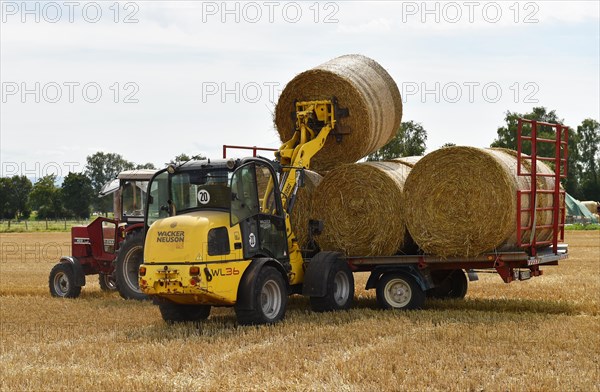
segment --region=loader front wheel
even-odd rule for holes
[[[211,306],[207,305],[195,305],[179,304],[167,302],[159,304],[159,308],[163,320],[170,324],[182,322],[195,322],[205,320],[209,317]]]
[[[120,245],[115,263],[115,271],[117,288],[121,296],[125,299],[144,300],[149,298],[139,289],[138,273],[139,267],[143,262],[143,246],[144,240],[142,231],[138,231],[128,235]]]
[[[247,294],[254,297],[254,309],[245,309],[235,308],[238,323],[242,325],[249,325],[270,324],[275,323],[283,319],[286,311],[288,296],[286,284],[281,274],[276,268],[269,266],[265,266],[260,271],[252,292]]]
[[[75,272],[72,265],[68,263],[59,263],[52,268],[49,278],[49,289],[52,296],[66,298],[75,298],[79,296],[81,291],[81,287],[75,284]]]

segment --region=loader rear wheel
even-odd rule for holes
[[[170,324],[181,322],[193,322],[205,320],[209,317],[211,306],[207,305],[195,305],[179,304],[167,302],[159,304],[159,308],[163,320]]]
[[[139,289],[138,274],[139,267],[143,262],[143,242],[144,244],[143,234],[140,230],[136,232],[128,235],[121,244],[115,262],[115,272],[117,288],[121,296],[125,299],[145,300],[149,298]]]
[[[246,294],[254,296],[254,309],[245,309],[235,308],[238,323],[242,325],[255,325],[276,323],[284,318],[288,299],[287,287],[282,275],[276,268],[269,266],[265,266],[260,271],[252,292]]]
[[[66,298],[75,298],[79,296],[81,291],[81,287],[76,285],[75,284],[75,272],[72,265],[68,263],[59,263],[52,268],[49,277],[49,289],[52,296]]]
[[[116,280],[113,274],[108,274],[100,273],[99,276],[99,283],[101,290],[107,292],[111,292],[117,290],[117,287]]]
[[[326,289],[326,295],[323,297],[310,297],[310,302],[312,310],[316,312],[320,312],[342,310],[347,310],[352,306],[354,294],[354,280],[353,275],[347,263],[337,259],[332,265],[327,278]]]
[[[407,274],[395,273],[387,273],[381,277],[377,284],[376,295],[379,306],[384,309],[393,309],[402,310],[419,309],[423,306],[425,299],[425,293],[413,277]]]
[[[436,286],[426,292],[428,297],[442,299],[461,299],[465,297],[468,289],[468,281],[465,273],[461,270],[453,270],[451,271],[433,271],[431,275]]]

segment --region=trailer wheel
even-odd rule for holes
[[[238,323],[242,325],[249,325],[270,324],[278,322],[284,318],[288,300],[288,296],[286,284],[281,274],[276,268],[269,266],[265,266],[260,270],[253,292],[246,294],[254,296],[254,309],[243,309],[235,308]]]
[[[120,245],[115,262],[115,271],[117,288],[121,296],[125,299],[145,300],[149,298],[139,289],[138,273],[139,267],[143,262],[143,246],[144,240],[142,231],[138,231],[128,235]]]
[[[450,271],[432,271],[432,278],[436,286],[426,292],[428,297],[442,299],[461,299],[465,297],[468,289],[468,280],[463,270],[454,270]]]
[[[75,298],[79,296],[81,291],[81,287],[76,285],[75,284],[75,272],[72,265],[68,263],[59,263],[52,268],[49,277],[49,289],[52,296],[66,298]]]
[[[347,263],[337,260],[332,266],[327,277],[326,290],[326,295],[323,297],[310,297],[311,309],[316,312],[320,312],[342,310],[347,310],[352,306],[354,294],[354,277]]]
[[[102,291],[110,292],[113,291],[117,290],[117,287],[116,280],[113,274],[109,274],[101,273],[99,275],[99,284]]]
[[[381,277],[377,284],[376,293],[377,301],[380,307],[384,309],[396,309],[403,310],[418,309],[423,306],[425,299],[425,294],[414,278],[408,275],[397,273],[387,273]]]
[[[196,305],[178,304],[169,302],[159,303],[159,310],[164,321],[170,324],[182,322],[190,322],[206,320],[209,317],[211,306],[207,305]]]

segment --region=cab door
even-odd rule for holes
[[[289,259],[287,245],[287,239],[284,215],[278,190],[277,179],[273,170],[268,164],[259,161],[255,161],[243,165],[234,172],[231,179],[231,225],[233,226],[239,223],[242,237],[244,259],[248,259],[257,256],[272,257],[285,264]]]

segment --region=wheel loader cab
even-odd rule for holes
[[[237,298],[237,288],[245,270],[254,258],[265,257],[277,259],[282,265],[289,265],[285,216],[282,206],[276,171],[270,161],[262,158],[250,158],[242,160],[196,161],[186,163],[176,168],[172,166],[156,174],[150,182],[146,216],[147,234],[144,249],[144,263],[140,268],[140,286],[146,294],[159,296],[176,303],[202,303],[210,305],[233,305]]]

